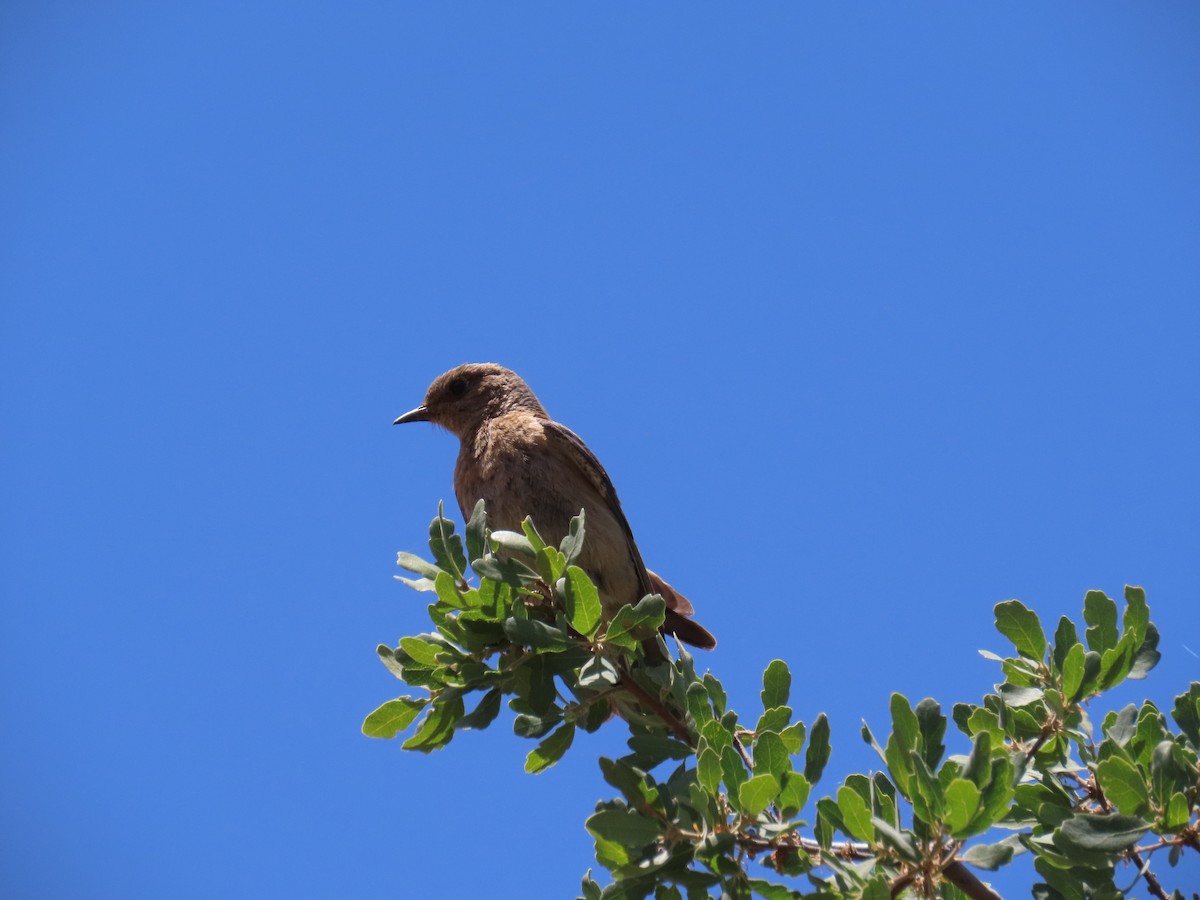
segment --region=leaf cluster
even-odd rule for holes
[[[389,739],[412,730],[401,746],[426,753],[447,745],[457,732],[490,726],[506,701],[516,735],[538,741],[526,757],[526,772],[543,772],[569,751],[577,730],[594,731],[610,721],[623,721],[629,732],[627,755],[600,759],[601,774],[616,793],[585,820],[608,885],[584,876],[583,898],[763,897],[888,898],[896,896],[995,897],[974,871],[995,869],[1030,851],[1043,881],[1034,892],[1046,900],[1122,896],[1116,884],[1121,862],[1130,862],[1162,900],[1168,897],[1147,867],[1150,853],[1164,849],[1172,866],[1186,849],[1199,850],[1197,808],[1200,797],[1200,683],[1178,697],[1172,713],[1178,732],[1150,702],[1106,714],[1096,736],[1086,704],[1127,679],[1144,677],[1158,660],[1158,637],[1141,589],[1127,587],[1120,625],[1116,603],[1097,590],[1084,597],[1084,640],[1065,616],[1049,642],[1036,615],[1015,600],[996,605],[996,629],[1013,643],[1014,656],[985,655],[999,662],[1004,681],[978,705],[957,703],[950,718],[970,742],[965,755],[946,755],[947,717],[937,702],[891,695],[891,728],[881,744],[864,722],[862,735],[880,754],[882,770],[848,776],[833,792],[811,801],[831,754],[829,722],[822,713],[809,727],[792,716],[788,665],[776,659],[764,670],[760,713],[744,723],[732,708],[717,677],[696,672],[693,659],[681,645],[673,661],[659,633],[665,606],[657,594],[606,612],[588,575],[577,565],[586,534],[583,511],[558,547],[548,545],[528,518],[519,532],[490,531],[481,501],[460,536],[440,511],[429,528],[432,561],[401,552],[402,581],[432,597],[427,611],[435,630],[378,647],[384,666],[423,695],[391,699],[365,718],[363,733]]]

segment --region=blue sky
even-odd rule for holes
[[[376,660],[373,646],[424,629],[424,601],[393,580],[395,550],[418,550],[440,498],[452,503],[453,438],[426,426],[390,427],[440,372],[463,361],[498,361],[522,373],[554,416],[581,434],[610,470],[647,561],[690,597],[721,646],[705,658],[739,708],[753,710],[762,669],[776,656],[791,664],[798,715],[830,714],[835,751],[823,789],[876,762],[858,736],[861,718],[883,731],[890,691],[952,703],[980,698],[999,676],[976,648],[1003,649],[991,606],[1017,596],[1048,619],[1079,614],[1084,590],[1142,583],[1163,636],[1161,666],[1114,700],[1169,699],[1200,676],[1200,362],[1200,8],[1192,4],[239,4],[15,3],[0,12],[0,432],[2,436],[0,885],[10,897],[414,896],[571,897],[593,853],[582,819],[608,791],[593,757],[621,750],[617,731],[580,740],[562,765],[537,778],[520,771],[527,747],[501,721],[429,758],[360,736],[361,716],[401,689]],[[996,882],[1019,897],[1030,879],[1020,871]]]

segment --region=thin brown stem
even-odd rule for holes
[[[753,761],[748,751],[739,736],[734,736],[734,745],[747,769],[753,771]]]
[[[1165,890],[1154,874],[1149,868],[1149,861],[1143,862],[1142,857],[1136,849],[1130,852],[1130,857],[1139,870],[1139,872],[1146,882],[1148,890],[1156,897],[1160,900],[1170,900],[1170,896]]]
[[[793,833],[772,839],[756,838],[739,832],[736,837],[739,845],[755,853],[767,852],[781,849],[800,851],[816,859],[827,853],[843,859],[854,860],[873,859],[875,855],[868,845],[849,841],[832,845],[827,852],[818,841],[801,837]]]
[[[977,877],[960,861],[953,861],[942,872],[943,878],[975,900],[1003,900],[1000,896]]]
[[[890,896],[894,898],[898,896],[907,888],[912,884],[916,877],[915,873],[911,871],[897,877],[889,883],[889,888]]]

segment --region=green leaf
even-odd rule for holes
[[[537,530],[535,524],[530,516],[526,516],[521,523],[522,532],[529,543],[534,554],[538,554],[543,548],[545,550],[546,544]]]
[[[740,756],[731,744],[721,749],[721,763],[723,780],[731,796],[736,796],[740,786],[749,778]]]
[[[931,769],[936,769],[945,749],[942,741],[947,727],[947,718],[941,714],[939,703],[930,698],[925,698],[917,706],[915,712],[921,737],[920,743],[923,757]]]
[[[851,836],[862,841],[873,842],[875,838],[875,831],[872,821],[871,812],[868,808],[867,804],[858,792],[847,786],[843,785],[837,790],[837,803],[841,817]]]
[[[1082,644],[1075,643],[1066,654],[1062,666],[1062,676],[1063,696],[1070,702],[1074,702],[1080,699],[1082,695],[1081,689],[1083,684],[1085,651]]]
[[[701,730],[702,735],[709,745],[720,753],[725,747],[733,745],[733,732],[726,728],[722,721],[713,720],[706,723]]]
[[[788,726],[780,731],[780,737],[784,742],[790,754],[798,754],[804,743],[806,736],[806,727],[803,722],[797,722]]]
[[[362,733],[369,737],[391,739],[408,727],[426,705],[428,700],[403,697],[387,701],[367,716],[362,725]]]
[[[526,756],[525,771],[529,773],[539,773],[553,765],[561,758],[572,743],[576,727],[573,722],[567,722],[539,743],[537,747]]]
[[[428,578],[411,579],[401,576],[393,576],[396,580],[400,581],[409,587],[417,591],[424,592],[431,592],[435,590],[435,582]]]
[[[622,760],[615,760],[601,756],[599,763],[604,779],[607,783],[618,789],[629,804],[640,804],[646,801],[652,789],[647,782],[648,775]]]
[[[1068,617],[1064,616],[1059,619],[1054,638],[1053,662],[1056,669],[1062,671],[1066,656],[1072,647],[1079,643],[1078,637],[1075,625]]]
[[[1160,742],[1166,739],[1166,733],[1165,724],[1161,715],[1154,704],[1146,700],[1139,711],[1134,736],[1131,742],[1131,749],[1139,761],[1148,766],[1154,749]]]
[[[402,745],[402,749],[430,752],[447,744],[453,737],[455,723],[461,718],[464,709],[461,695],[455,695],[452,700],[435,702],[430,707],[417,732]]]
[[[528,566],[516,559],[505,559],[492,555],[488,555],[472,561],[472,567],[477,574],[483,578],[501,582],[519,588],[538,580],[540,576]]]
[[[591,878],[591,871],[589,868],[582,880],[582,892],[583,896],[582,900],[602,900],[602,890],[599,884]]]
[[[1030,659],[1041,661],[1045,655],[1046,641],[1042,627],[1036,614],[1027,608],[1019,601],[1014,599],[997,604],[995,608],[996,626],[999,631],[1011,640],[1019,653]]]
[[[495,552],[513,555],[519,555],[526,564],[531,564],[536,557],[536,549],[529,539],[524,534],[507,530],[497,530],[492,532],[490,536]]]
[[[402,551],[397,553],[397,565],[407,570],[423,576],[433,581],[441,571],[438,567],[414,554]]]
[[[756,894],[768,900],[794,900],[803,896],[782,885],[769,882],[762,879],[751,878],[746,880],[749,888]],[[703,895],[706,899],[710,895],[706,890]]]
[[[1148,623],[1146,631],[1146,637],[1141,647],[1135,654],[1128,676],[1129,678],[1137,680],[1143,679],[1157,664],[1162,655],[1156,649],[1159,642],[1159,635],[1157,629],[1153,623]]]
[[[1190,823],[1190,816],[1187,798],[1183,793],[1175,792],[1171,796],[1162,819],[1163,830],[1170,832],[1177,831]]]
[[[1081,685],[1078,691],[1081,697],[1087,697],[1099,690],[1099,679],[1102,667],[1101,654],[1088,649],[1084,655],[1084,670]]]
[[[631,810],[614,808],[607,808],[599,811],[586,820],[585,827],[594,838],[608,840],[627,848],[639,848],[656,841],[663,834],[663,823]]]
[[[874,877],[870,878],[863,886],[860,896],[860,900],[892,900],[892,894],[887,880],[882,873],[877,873]]]
[[[575,564],[582,553],[585,534],[585,510],[581,509],[578,516],[572,518],[569,527],[568,533],[560,543],[560,550],[564,555],[567,566]]]
[[[703,682],[710,695],[715,713],[719,716],[724,714],[727,704],[726,692],[718,679],[710,673],[706,673],[703,678]]]
[[[563,713],[561,709],[555,707],[541,714],[521,713],[514,718],[513,727],[514,732],[517,736],[527,738],[540,738],[546,734],[563,720]]]
[[[897,788],[883,772],[875,772],[871,780],[870,790],[873,816],[898,825],[899,821],[897,802]]]
[[[757,815],[761,813],[772,803],[780,789],[779,781],[772,775],[768,774],[754,775],[738,787],[738,804],[740,809],[748,815]]]
[[[754,729],[756,733],[771,731],[779,734],[786,728],[793,712],[788,706],[767,708],[758,721]]]
[[[652,768],[669,759],[681,760],[689,757],[693,751],[688,745],[665,734],[635,734],[628,739],[627,743],[640,760],[638,765],[643,768]]]
[[[791,675],[786,663],[776,658],[769,664],[763,675],[763,689],[761,693],[761,697],[764,710],[786,706],[788,702],[791,682]]]
[[[1150,772],[1154,798],[1160,806],[1166,806],[1172,794],[1177,791],[1194,791],[1197,783],[1195,757],[1188,759],[1181,745],[1171,738],[1167,738],[1154,747],[1151,758]]]
[[[985,788],[990,781],[991,773],[991,734],[987,731],[981,731],[975,736],[971,752],[962,773],[964,777],[969,779],[981,790]]]
[[[620,674],[616,667],[608,660],[600,656],[594,656],[587,661],[579,671],[578,685],[582,688],[600,690],[618,684]]]
[[[1175,696],[1172,712],[1172,717],[1181,731],[1187,738],[1194,749],[1200,749],[1200,682],[1193,682],[1187,692]]]
[[[877,817],[873,817],[872,821],[880,842],[893,849],[909,862],[917,862],[921,861],[921,855],[911,833],[898,829],[891,824]]]
[[[509,704],[515,711],[532,713],[542,715],[552,712],[561,712],[557,705],[557,691],[554,668],[548,664],[548,657],[537,656],[522,665],[514,674],[510,688],[515,695]]]
[[[560,650],[574,647],[576,643],[567,633],[558,628],[537,620],[509,617],[503,624],[504,633],[512,643],[532,648],[536,650]]]
[[[785,743],[777,733],[768,731],[759,734],[754,744],[754,774],[772,774],[778,778],[791,769],[789,754]]]
[[[487,548],[486,533],[486,515],[485,502],[482,498],[477,501],[465,528],[465,538],[468,556],[472,561],[484,556]]]
[[[975,817],[980,805],[981,792],[974,782],[961,778],[954,778],[945,789],[945,809],[944,822],[954,838],[963,838],[969,836],[969,826]]]
[[[1010,707],[1023,707],[1043,699],[1044,693],[1041,689],[1030,687],[1017,687],[1006,683],[999,686],[999,691],[1005,702]]]
[[[991,759],[991,774],[986,787],[982,789],[981,807],[970,827],[974,834],[993,824],[1006,814],[1012,801],[1014,789],[1015,766],[1006,752]]]
[[[462,717],[455,726],[460,730],[482,730],[488,727],[498,714],[500,708],[501,692],[500,688],[493,688],[486,693],[472,712]]]
[[[432,667],[440,664],[437,659],[437,655],[444,649],[442,645],[417,637],[402,637],[399,643],[401,648],[413,660],[419,664]]]
[[[1099,685],[1101,690],[1108,690],[1123,681],[1130,672],[1136,650],[1129,639],[1129,634],[1118,642],[1117,647],[1104,651],[1101,655],[1101,667]]]
[[[707,723],[714,720],[711,704],[711,700],[707,690],[701,682],[691,682],[685,694],[688,710],[694,721],[697,732],[702,731]]]
[[[914,789],[911,799],[914,806],[914,813],[930,825],[943,817],[945,806],[944,794],[939,781],[928,766],[920,753],[916,751],[910,751],[913,777],[909,785]]]
[[[561,552],[552,547],[543,547],[538,552],[536,563],[539,572],[542,576],[543,581],[549,584],[555,584],[565,571],[566,566],[565,557]]]
[[[1054,843],[1067,851],[1078,849],[1103,853],[1118,853],[1133,845],[1151,826],[1140,818],[1117,815],[1103,815],[1084,813],[1077,813],[1060,825],[1054,833]]]
[[[1123,615],[1123,633],[1132,635],[1132,642],[1135,647],[1140,646],[1145,638],[1149,622],[1149,610],[1145,597],[1145,591],[1140,587],[1126,585],[1124,591],[1126,603],[1126,609]]]
[[[1105,718],[1103,725],[1103,730],[1107,737],[1120,747],[1126,746],[1135,733],[1138,714],[1137,707],[1131,703],[1118,712],[1110,712]]]
[[[782,782],[782,788],[777,799],[777,803],[781,813],[785,816],[794,816],[803,808],[807,801],[811,788],[810,783],[800,773],[790,772],[783,775]]]
[[[583,570],[573,565],[566,568],[566,590],[565,602],[567,618],[572,628],[584,636],[591,638],[595,633],[601,621],[602,608],[597,589]]]
[[[1020,844],[1014,840],[1015,835],[996,843],[990,844],[975,844],[959,857],[972,866],[982,869],[993,871],[1010,862],[1016,851],[1022,849]]]
[[[615,871],[629,864],[631,857],[628,850],[616,842],[596,837],[595,844],[595,854],[597,861],[609,869]],[[621,893],[611,900],[629,900],[627,895]]]
[[[665,615],[665,603],[662,597],[656,594],[644,596],[635,606],[623,605],[613,617],[604,636],[604,641],[630,649],[635,649],[640,641],[651,637],[663,623]]]
[[[898,740],[906,755],[909,751],[918,749],[919,727],[918,720],[905,696],[899,693],[892,693],[890,700],[890,709],[893,725],[893,734]]]
[[[394,650],[386,645],[381,644],[376,648],[381,661],[393,675],[413,686],[429,686],[437,683],[437,679],[433,677],[434,670],[428,666],[419,665],[400,648]]]
[[[455,526],[454,522],[442,516],[439,503],[439,514],[431,523],[429,530],[429,545],[438,567],[454,576],[457,580],[464,581],[467,566],[461,537],[455,533]]]
[[[462,610],[467,608],[467,602],[457,588],[453,577],[445,572],[439,572],[434,585],[439,601],[449,608]]]
[[[814,834],[821,848],[827,851],[831,848],[835,830],[842,827],[840,811],[835,801],[828,797],[823,797],[816,802],[816,822],[814,826]]]
[[[910,783],[912,776],[912,766],[909,753],[918,748],[919,730],[918,721],[905,695],[893,693],[890,700],[890,705],[893,727],[885,747],[884,756],[893,780],[899,788],[902,794],[911,800],[912,794]],[[984,710],[977,710],[977,714]]]
[[[1119,812],[1125,816],[1139,816],[1147,810],[1149,803],[1149,794],[1144,776],[1132,764],[1117,756],[1112,756],[1099,763],[1096,769],[1096,776],[1107,799],[1116,806]]]
[[[820,778],[825,766],[831,756],[830,733],[830,727],[828,719],[822,712],[813,723],[805,758],[804,776],[810,784],[815,784]]]
[[[721,759],[719,753],[710,747],[706,747],[699,755],[697,759],[697,776],[700,782],[708,793],[714,796],[718,793],[722,777]]]
[[[1118,642],[1117,619],[1117,606],[1103,591],[1091,590],[1086,593],[1084,603],[1084,617],[1089,626],[1086,630],[1086,637],[1089,648],[1094,652],[1101,653],[1116,646]]]

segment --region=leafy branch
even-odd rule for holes
[[[604,888],[587,874],[582,883],[584,900],[654,897],[663,900],[711,896],[785,898],[998,897],[974,872],[993,870],[1030,851],[1041,879],[1035,894],[1048,900],[1122,896],[1117,880],[1143,881],[1153,897],[1171,896],[1149,865],[1162,850],[1173,867],[1186,850],[1200,853],[1200,764],[1200,682],[1176,698],[1172,714],[1177,732],[1150,701],[1104,714],[1098,736],[1089,717],[1088,704],[1128,678],[1143,678],[1158,660],[1158,636],[1141,588],[1127,587],[1119,626],[1117,603],[1097,590],[1084,598],[1084,640],[1065,616],[1049,641],[1036,614],[1014,600],[996,605],[996,627],[1013,645],[1015,656],[984,655],[999,663],[1004,680],[978,704],[955,704],[951,719],[971,743],[967,755],[946,755],[947,718],[936,701],[890,697],[891,729],[882,746],[864,722],[862,736],[882,758],[883,770],[849,776],[829,794],[809,803],[831,755],[829,722],[822,713],[810,727],[792,717],[789,667],[777,659],[764,670],[760,715],[743,724],[716,676],[696,672],[693,658],[682,647],[672,662],[658,632],[665,610],[662,598],[651,594],[606,616],[596,588],[577,563],[586,534],[582,513],[558,548],[546,544],[528,518],[519,532],[489,531],[481,501],[461,536],[440,511],[428,531],[433,562],[401,552],[397,562],[417,577],[400,579],[431,596],[428,612],[435,630],[377,648],[385,667],[424,695],[391,699],[367,716],[362,729],[370,737],[393,738],[412,729],[402,748],[427,752],[446,746],[459,731],[488,727],[507,699],[516,735],[538,741],[525,760],[526,772],[543,772],[568,752],[578,728],[591,733],[617,718],[629,729],[628,755],[599,761],[603,777],[620,796],[599,804],[584,825],[595,840],[596,858],[612,878]]]

